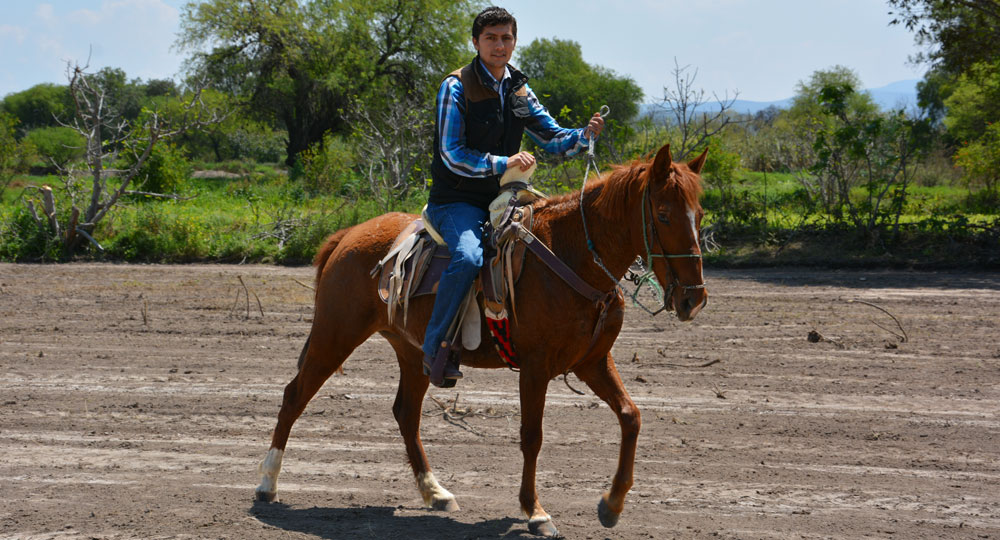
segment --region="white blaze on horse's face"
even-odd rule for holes
[[[690,224],[692,233],[692,237],[697,244],[700,239],[697,216],[693,208],[688,208],[686,213]],[[703,270],[700,277],[702,283],[704,283]]]

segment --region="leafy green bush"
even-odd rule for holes
[[[3,193],[13,180],[15,174],[27,171],[33,149],[30,143],[25,141],[17,141],[15,135],[15,128],[18,123],[17,119],[0,111],[0,201],[2,201]]]
[[[234,156],[241,159],[248,159],[258,162],[276,162],[281,161],[285,154],[286,148],[286,135],[282,132],[261,126],[254,125],[235,130],[227,135],[227,142]]]
[[[114,236],[105,243],[106,254],[114,258],[132,261],[165,262],[187,262],[208,258],[209,252],[210,230],[200,218],[181,215],[171,212],[162,205],[144,205],[138,212],[123,216]]]
[[[46,165],[55,165],[60,168],[64,167],[74,160],[82,158],[86,151],[86,142],[83,136],[70,127],[44,127],[30,130],[24,138],[34,147],[39,158],[44,161]]]
[[[180,192],[193,171],[190,163],[179,148],[172,144],[161,143],[155,146],[136,177],[136,188],[144,191],[167,194]],[[124,159],[124,167],[132,167],[138,159],[137,155],[128,152]]]
[[[747,212],[750,201],[749,195],[744,193],[742,197],[737,193],[737,182],[741,172],[740,156],[726,148],[721,137],[712,137],[708,142],[708,158],[702,172],[707,184],[718,190],[721,200],[716,208],[719,214],[719,221],[724,223],[734,219],[738,221],[748,220],[753,212]]]
[[[987,193],[995,193],[1000,185],[1000,123],[989,123],[983,136],[973,142],[963,145],[956,153],[954,157],[955,164],[963,168],[964,172],[963,180],[968,183],[971,192],[973,186],[981,185]]]
[[[354,150],[350,144],[340,137],[333,136],[328,133],[321,143],[315,143],[301,154],[302,178],[307,191],[313,194],[335,194],[350,195],[342,192],[344,187],[351,184],[351,180],[356,179],[353,168],[356,164]]]
[[[60,260],[62,256],[59,242],[53,237],[44,233],[36,224],[34,220],[26,208],[22,206],[17,206],[6,216],[0,215],[0,261],[10,262],[27,261],[53,261]]]

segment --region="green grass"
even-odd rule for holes
[[[264,262],[292,264],[308,263],[326,236],[339,229],[359,223],[384,212],[374,202],[366,200],[355,201],[336,196],[310,196],[299,182],[292,181],[273,167],[262,167],[235,178],[192,178],[187,180],[182,193],[187,200],[167,200],[136,196],[127,198],[97,226],[94,234],[104,249],[103,254],[91,249],[91,256],[111,260],[154,262],[184,262],[207,261],[232,262]],[[30,242],[39,243],[32,223],[19,199],[21,188],[4,195],[0,210],[0,232],[5,232],[0,239],[0,260],[44,260],[59,258],[59,254],[39,246],[27,246],[13,237],[32,237]],[[395,210],[415,212],[425,203],[424,199],[417,197],[400,204]]]
[[[1000,205],[987,195],[970,195],[965,188],[946,186],[911,186],[898,230],[884,227],[865,239],[846,221],[840,221],[812,206],[794,175],[786,173],[744,173],[726,195],[707,178],[703,204],[707,214],[702,224],[714,230],[720,249],[707,258],[716,265],[803,264],[864,264],[910,266],[941,264],[999,266]],[[302,181],[291,180],[280,166],[236,162],[220,164],[199,164],[198,169],[211,168],[231,173],[224,178],[189,178],[180,193],[188,200],[168,200],[133,197],[124,200],[94,232],[105,251],[91,250],[79,256],[100,260],[155,262],[256,262],[294,264],[308,263],[326,236],[338,229],[359,223],[384,212],[373,200],[349,196],[363,189],[363,184],[342,187],[340,194],[310,195]],[[26,185],[50,184],[59,192],[63,182],[55,177],[21,177],[0,197],[0,261],[65,260],[56,243],[39,232],[20,199]],[[550,175],[552,195],[579,187],[583,172],[570,164]],[[418,192],[392,209],[416,213],[426,201],[426,192]],[[867,197],[862,187],[852,192],[852,199],[860,203]],[[66,201],[59,199],[63,223],[68,212]]]

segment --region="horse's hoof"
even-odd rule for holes
[[[545,518],[532,519],[528,521],[529,531],[532,534],[544,537],[561,537],[550,516]]]
[[[454,498],[449,498],[447,499],[440,499],[432,501],[431,508],[436,511],[451,512],[456,512],[460,510],[460,508],[457,502]]]
[[[259,502],[277,502],[277,493],[275,492],[255,491],[255,500]]]
[[[607,504],[605,499],[603,496],[598,503],[598,516],[601,524],[607,528],[612,528],[619,522],[620,515],[613,512]]]

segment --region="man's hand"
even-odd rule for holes
[[[584,131],[584,137],[589,139],[591,136],[595,138],[600,135],[604,128],[604,120],[600,113],[594,113],[587,126]]]
[[[531,167],[536,161],[534,157],[530,152],[522,151],[508,158],[507,165],[508,169],[517,165],[521,171],[525,171]]]

